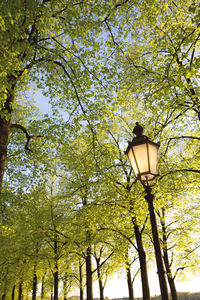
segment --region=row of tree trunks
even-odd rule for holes
[[[170,288],[172,300],[178,300],[177,293],[174,280],[173,280],[168,257],[168,252],[163,248],[165,267],[169,271],[168,280]],[[86,259],[87,277],[87,282],[90,286],[87,288],[87,292],[89,295],[90,299],[93,299],[92,279],[91,256],[91,247],[88,247],[87,252],[88,255]],[[131,275],[131,270],[130,265],[128,261],[126,261],[126,268],[127,280],[129,296],[129,300],[134,300],[134,296],[133,285]],[[104,300],[104,290],[101,278],[99,261],[97,261],[97,270],[99,285],[100,296],[100,300]],[[36,267],[34,267],[33,278],[32,300],[36,300],[37,290],[37,280]],[[144,287],[143,285],[143,292],[147,292],[144,289],[148,284],[147,269],[145,266],[144,253],[143,251],[141,256],[143,264],[143,273],[145,269],[146,275],[145,277],[144,274],[141,274],[142,280],[144,281],[146,280]],[[52,293],[52,299],[56,300],[55,299],[55,295],[58,296],[58,269],[54,274],[54,298]],[[83,266],[80,262],[79,266],[80,284],[80,300],[83,300],[83,292],[82,271]],[[23,300],[23,281],[21,281],[19,285],[18,300]],[[133,229],[136,231],[136,235],[138,240],[138,244],[141,244],[141,234],[137,227]],[[41,299],[45,298],[44,297],[44,286],[45,274],[42,278],[41,295]],[[11,299],[14,300],[15,296],[15,290],[16,286],[14,284],[12,291]],[[2,296],[2,300],[6,300],[6,292]],[[145,294],[145,298],[143,294],[143,299],[148,299],[148,294]],[[165,227],[161,228],[164,230]],[[65,297],[67,300],[67,295]],[[141,245],[139,246],[144,248]]]
[[[35,272],[34,271],[33,282],[32,299],[36,300],[37,284],[37,276]],[[23,300],[24,296],[23,295],[23,281],[21,280],[19,284],[18,293],[18,300]],[[14,300],[15,298],[15,293],[16,285],[13,285],[12,290],[11,296],[11,300]],[[6,298],[6,296],[5,292],[2,296],[2,300],[5,300]]]
[[[142,238],[142,234],[134,219],[133,220],[135,237],[136,239],[140,264],[141,278],[142,283],[143,299],[148,300],[150,299],[149,285],[148,280],[147,268],[146,255],[143,247]],[[163,240],[163,254],[165,266],[167,273],[168,282],[170,287],[171,294],[172,300],[178,300],[174,279],[172,275],[171,269],[168,256],[167,245],[167,237],[165,221],[164,216],[161,221],[162,226]],[[92,254],[91,245],[87,249],[87,255],[85,260],[86,264],[86,282],[87,300],[93,300],[92,265]],[[134,296],[133,285],[131,277],[131,271],[130,264],[126,260],[126,270],[128,287],[129,295],[129,300],[133,300]],[[97,267],[97,271],[99,286],[100,296],[100,300],[104,300],[104,289],[103,284],[101,279],[100,266],[100,259],[96,259]],[[55,267],[56,271],[54,273],[54,300],[58,300],[58,266],[57,259],[55,259]],[[32,300],[36,300],[37,290],[37,281],[36,266],[34,266],[33,275],[33,279]],[[82,268],[83,266],[79,259],[80,293],[80,300],[83,300],[83,287]],[[19,285],[18,300],[23,300],[23,281],[21,281]],[[45,274],[42,278],[41,294],[41,298],[44,299],[44,286]],[[15,294],[15,284],[12,289],[12,300],[14,300]],[[55,249],[55,253],[57,256],[57,239],[54,243]],[[6,300],[6,292],[2,296],[2,300]]]

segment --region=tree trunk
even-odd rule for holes
[[[96,258],[97,269],[97,273],[99,285],[100,299],[100,300],[104,300],[104,289],[101,277],[100,270],[100,258]]]
[[[141,275],[142,287],[143,296],[143,300],[150,300],[150,294],[148,278],[147,265],[146,258],[146,254],[143,247],[142,238],[142,234],[140,231],[138,226],[135,222],[135,218],[131,219],[133,220],[134,229],[137,245],[139,258]]]
[[[86,264],[86,288],[87,296],[87,300],[93,300],[93,294],[92,277],[92,258],[91,251],[91,247],[90,245],[87,249]]]
[[[41,290],[41,299],[45,298],[44,297],[44,292],[45,286],[44,288],[45,282],[45,275],[42,276]]]
[[[63,281],[63,296],[64,300],[67,300],[67,295],[66,284],[67,286],[66,278],[64,278]]]
[[[26,300],[29,300],[29,292],[27,288],[26,291]]]
[[[165,209],[162,209],[162,214],[161,223],[162,229],[163,247],[163,253],[165,268],[166,268],[167,278],[169,284],[171,295],[172,300],[178,300],[178,297],[175,284],[174,279],[172,275],[171,267],[169,261],[168,251],[167,240],[167,236],[165,220]]]
[[[23,282],[21,281],[19,285],[19,289],[18,300],[23,300]]]
[[[131,266],[129,262],[128,252],[128,248],[127,247],[126,256],[126,270],[127,280],[128,288],[129,296],[129,300],[134,300],[134,296],[133,285],[131,275]]]
[[[5,168],[6,163],[7,159],[7,151],[8,141],[11,123],[11,116],[8,114],[11,114],[12,110],[12,106],[14,98],[7,90],[8,95],[6,100],[5,105],[2,111],[2,113],[5,113],[8,118],[9,119],[5,119],[4,117],[1,118],[0,116],[0,194],[2,189],[2,184]]]
[[[51,288],[51,294],[50,299],[53,300],[54,300],[53,297],[53,288]]]
[[[127,281],[128,287],[129,296],[129,300],[134,300],[134,294],[132,281],[131,276],[130,266],[126,266]]]
[[[147,200],[150,217],[151,227],[153,239],[154,249],[156,261],[157,271],[159,282],[161,295],[161,299],[166,300],[170,299],[169,298],[167,282],[166,275],[166,271],[164,263],[162,249],[161,250],[160,240],[159,236],[157,223],[154,205],[154,196],[151,192],[151,189],[148,185],[146,188],[146,193],[145,198],[146,202]]]
[[[12,291],[11,300],[14,300],[15,296],[15,284],[12,289]]]
[[[82,297],[84,296],[83,289],[83,278],[82,269],[82,265],[80,259],[79,260],[79,276],[80,290],[80,300],[81,300],[85,299]]]
[[[8,265],[7,267],[4,274],[3,279],[4,288],[3,289],[2,300],[5,300],[7,295],[8,279],[7,281],[8,273]]]
[[[33,287],[32,296],[32,300],[36,300],[37,288],[37,277],[36,270],[36,266],[34,266],[33,279]]]
[[[167,277],[170,288],[171,296],[172,300],[178,300],[178,297],[175,284],[174,279],[172,278],[170,273],[168,274],[167,273]],[[169,272],[171,272],[171,267],[169,271]],[[168,273],[167,266],[166,268],[166,269]]]
[[[55,261],[55,265],[54,280],[54,300],[58,300],[58,263],[57,252],[58,250],[57,239],[55,239],[54,244]]]
[[[2,300],[5,300],[6,299],[6,295],[7,294],[3,293],[2,298]]]
[[[54,272],[54,300],[58,300],[58,268],[57,271]],[[55,266],[57,269],[58,266],[56,262]]]

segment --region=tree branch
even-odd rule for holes
[[[29,134],[26,129],[26,128],[19,124],[11,124],[11,128],[16,128],[22,130],[23,132],[26,136],[27,141],[25,145],[25,149],[31,152],[33,151],[28,147],[28,146],[31,139],[33,139],[42,137],[44,136],[38,135],[29,135]]]
[[[158,181],[160,181],[165,177],[169,175],[181,172],[187,172],[196,173],[200,173],[200,170],[194,169],[185,169],[187,168],[184,169],[172,170],[165,174],[159,177]]]
[[[200,137],[188,136],[181,136],[179,137],[173,137],[168,140],[165,152],[164,151],[164,156],[165,156],[168,150],[170,142],[173,140],[182,139],[193,139],[200,140]]]
[[[99,266],[100,267],[95,268],[92,272],[92,273],[96,272],[98,268],[100,269],[106,262],[107,261],[108,261],[110,257],[114,254],[114,251],[112,251],[107,257]]]

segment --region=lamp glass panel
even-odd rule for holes
[[[139,174],[147,172],[149,172],[148,158],[147,153],[147,147],[146,143],[144,144],[133,146],[133,149],[137,163],[139,170]]]
[[[151,173],[156,174],[158,174],[158,146],[150,143],[148,145],[149,149],[149,153],[150,169]]]
[[[136,176],[136,178],[138,174],[138,170],[136,165],[134,156],[133,155],[132,149],[131,147],[128,153],[128,157],[131,165]]]

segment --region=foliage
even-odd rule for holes
[[[1,196],[0,235],[0,294],[10,298],[12,287],[23,281],[25,287],[31,292],[34,267],[40,283],[45,274],[46,293],[52,290],[56,261],[59,272],[59,278],[66,283],[66,293],[80,285],[79,263],[85,260],[87,247],[92,246],[93,254],[100,262],[101,277],[105,278],[124,268],[125,255],[128,248],[134,260],[134,270],[138,269],[135,239],[132,220],[136,220],[138,227],[142,230],[149,268],[154,265],[152,241],[147,206],[141,184],[134,177],[123,152],[132,136],[131,130],[136,120],[145,125],[147,135],[161,143],[160,150],[159,175],[153,189],[156,195],[155,206],[159,221],[159,230],[162,237],[162,221],[165,220],[168,249],[174,276],[186,277],[191,272],[199,272],[199,165],[200,161],[199,150],[200,111],[199,96],[199,9],[197,1],[114,1],[86,1],[82,2],[54,0],[30,1],[10,1],[1,1],[0,25],[2,29],[0,36],[1,48],[0,62],[1,68],[1,120],[8,121],[8,158]],[[42,115],[27,94],[28,86],[37,86],[49,100],[53,113]],[[32,136],[26,149],[27,136]],[[11,127],[11,123],[21,125],[17,127]],[[93,263],[93,273],[97,272]],[[83,274],[85,285],[85,268]]]

